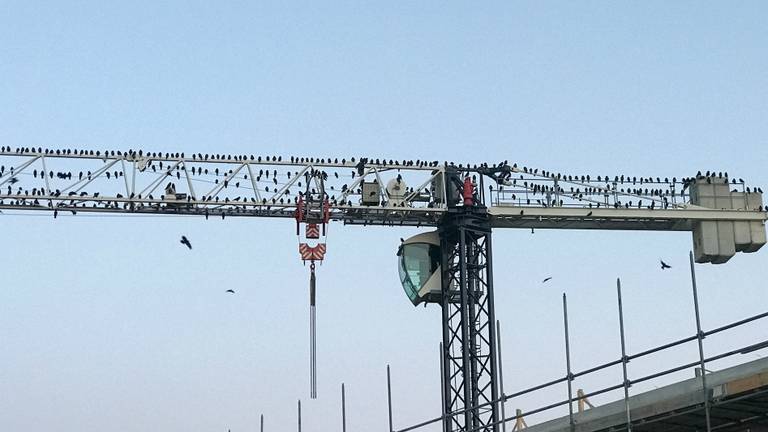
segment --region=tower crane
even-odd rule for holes
[[[755,252],[766,243],[765,223],[767,215],[760,188],[752,188],[725,173],[709,171],[684,178],[628,175],[578,175],[557,173],[507,162],[472,165],[448,162],[370,158],[288,157],[243,155],[166,153],[141,150],[107,151],[64,149],[0,147],[0,211],[26,213],[34,211],[76,215],[82,213],[185,215],[204,217],[261,217],[295,219],[301,259],[311,263],[312,302],[314,298],[314,262],[325,259],[325,225],[331,222],[363,226],[408,226],[434,229],[402,241],[397,253],[400,281],[412,304],[435,303],[442,309],[442,390],[444,431],[498,430],[499,408],[492,259],[492,230],[502,228],[691,231],[696,262],[723,264],[738,252]],[[311,392],[316,386],[312,356]]]

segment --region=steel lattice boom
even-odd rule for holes
[[[291,158],[196,154],[192,155],[130,151],[51,150],[1,147],[0,152],[0,209],[153,214],[173,214],[223,216],[293,217],[299,195],[305,189],[307,181],[315,182],[312,171],[320,171],[325,179],[325,190],[330,199],[332,220],[355,224],[437,226],[458,191],[446,178],[446,167],[476,176],[478,191],[484,197],[493,227],[584,228],[666,230],[691,230],[694,222],[706,220],[761,221],[766,220],[762,205],[750,208],[747,202],[738,210],[708,208],[691,204],[690,179],[614,176],[565,176],[504,163],[471,167],[433,161],[399,161],[372,159]],[[729,186],[741,192],[749,191],[744,182],[731,179]]]

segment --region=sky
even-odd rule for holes
[[[0,143],[14,147],[109,149],[148,148],[171,152],[262,154],[347,157],[376,154],[386,158],[494,162],[502,160],[573,174],[685,177],[704,170],[726,171],[756,186],[768,187],[768,34],[766,2],[489,2],[481,5],[438,2],[48,2],[0,1]],[[308,272],[298,259],[293,221],[244,219],[22,216],[4,213],[0,218],[0,430],[38,431],[161,430],[254,431],[263,413],[266,430],[295,430],[297,399],[302,399],[304,432],[340,430],[340,385],[346,384],[348,430],[386,430],[386,364],[391,365],[395,428],[440,415],[438,352],[441,314],[436,306],[413,308],[399,285],[395,253],[400,240],[421,230],[332,225],[327,258],[318,273],[318,400],[308,400]],[[622,277],[629,352],[637,352],[696,332],[687,259],[692,243],[690,233],[495,230],[493,240],[497,314],[502,327],[504,387],[508,393],[565,375],[560,295],[568,293],[574,370],[619,358],[615,282]],[[766,251],[738,255],[725,265],[697,265],[703,327],[710,328],[768,310]],[[708,355],[764,339],[768,326],[761,321],[705,343]],[[695,344],[630,366],[630,377],[696,359]],[[509,404],[507,410],[530,409],[566,396],[564,387]],[[574,384],[587,391],[621,381],[619,368]],[[637,392],[694,375],[691,370],[632,389]],[[765,350],[710,366],[714,369],[767,356]],[[196,247],[188,252],[177,241],[184,233]],[[660,257],[674,267],[662,273]],[[618,399],[615,393],[593,403]]]

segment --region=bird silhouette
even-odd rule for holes
[[[663,270],[671,268],[671,266],[667,264],[662,260],[660,260],[661,268]]]
[[[224,292],[233,294],[236,292],[232,289],[229,289]]]
[[[547,278],[543,279],[542,283],[545,283],[552,279],[551,275],[550,277],[545,277]]]
[[[182,235],[180,242],[181,244],[186,245],[191,251],[192,247],[192,246],[190,242],[186,237]]]

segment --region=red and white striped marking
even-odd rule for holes
[[[313,247],[305,243],[299,243],[299,250],[302,260],[307,261],[307,260],[314,261],[322,261],[326,252],[326,243],[320,243]]]

